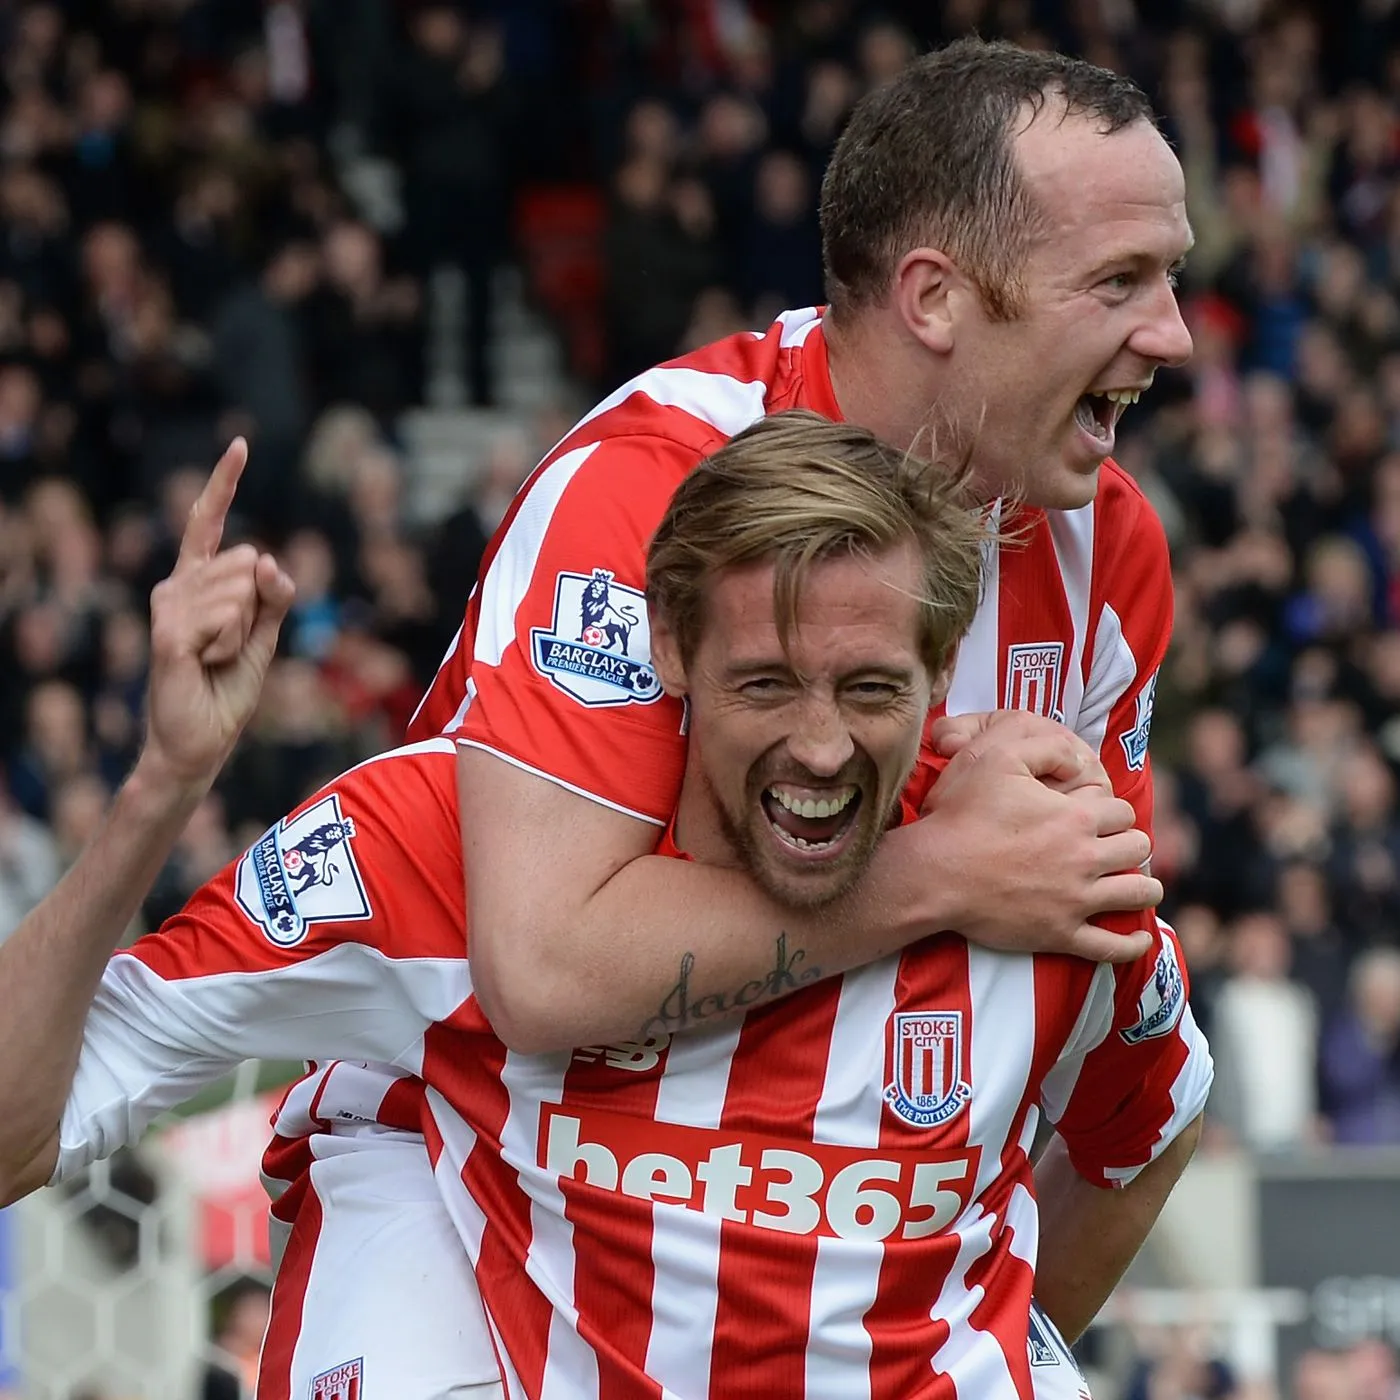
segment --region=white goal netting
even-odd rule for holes
[[[137,1149],[96,1165],[74,1184],[38,1192],[0,1215],[0,1400],[211,1400],[238,1393],[241,1341],[261,1304],[261,1289],[272,1282],[267,1245],[266,1200],[256,1175],[273,1103],[298,1066],[248,1063],[182,1117],[159,1124]],[[210,1381],[211,1364],[225,1375]]]

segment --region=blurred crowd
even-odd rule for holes
[[[1313,1143],[1400,1144],[1400,4],[1274,5],[1258,0],[888,0],[463,0],[20,0],[0,9],[0,936],[43,894],[90,833],[140,741],[148,589],[165,572],[197,484],[232,433],[248,434],[253,456],[238,529],[280,550],[299,595],[259,716],[226,778],[197,814],[142,917],[153,924],[316,782],[396,738],[457,623],[485,539],[530,463],[561,431],[557,411],[524,421],[474,474],[486,486],[443,520],[411,520],[401,416],[427,394],[434,271],[455,266],[468,293],[460,326],[466,397],[484,407],[501,399],[493,326],[501,269],[517,259],[515,212],[533,189],[584,190],[598,214],[582,258],[596,276],[597,355],[574,358],[580,401],[677,352],[822,298],[817,205],[822,168],[854,100],[924,47],[967,31],[1068,50],[1134,74],[1154,96],[1185,166],[1196,242],[1180,291],[1197,351],[1122,422],[1120,459],[1158,506],[1172,543],[1177,589],[1176,643],[1156,689],[1157,868],[1191,961],[1194,1011],[1214,1044],[1219,1074],[1208,1141],[1275,1153]],[[1235,1394],[1207,1373],[1155,1383],[1151,1396]],[[393,216],[352,175],[369,161],[393,172]],[[1321,1360],[1306,1395],[1362,1394],[1328,1387]]]

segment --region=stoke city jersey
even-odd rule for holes
[[[1175,936],[1159,928],[1152,955],[1124,968],[985,952],[949,934],[857,971],[818,983],[716,1030],[540,1056],[513,1055],[492,1035],[472,992],[451,741],[431,740],[370,761],[336,780],[267,832],[158,932],[112,958],[95,1001],[62,1125],[56,1181],[135,1138],[152,1118],[243,1058],[266,1057],[351,1061],[335,1114],[410,1123],[417,1103],[446,1208],[472,1260],[510,1394],[537,1397],[816,1395],[1031,1397],[1026,1344],[1037,1225],[1028,1152],[1040,1112],[1055,1120],[1079,1172],[1104,1187],[1127,1182],[1200,1110],[1210,1078],[1209,1055],[1192,1023]],[[363,1093],[354,1111],[356,1061],[378,1062],[425,1083]],[[306,1087],[306,1103],[285,1109],[334,1133],[328,1096]],[[774,977],[802,975],[778,953]]]
[[[1123,969],[1060,957],[993,954],[950,933],[806,989],[716,1029],[537,1056],[517,1055],[492,1039],[469,1057],[448,1029],[430,1031],[424,1048],[430,1144],[447,1205],[468,1247],[510,1394],[537,1400],[709,1400],[753,1396],[1033,1400],[1035,1383],[1027,1340],[1038,1231],[1029,1153],[1042,1112],[1054,1120],[1080,1175],[1106,1189],[1126,1184],[1202,1110],[1212,1077],[1209,1053],[1192,1020],[1176,935],[1159,924],[1151,955]],[[772,976],[801,979],[779,945]]]
[[[444,732],[614,808],[663,826],[674,809],[685,754],[681,705],[663,694],[650,665],[644,586],[646,548],[678,483],[707,455],[765,414],[798,407],[838,419],[819,310],[785,312],[765,334],[741,333],[641,374],[599,404],[555,447],[523,487],[491,543],[461,628],[409,729],[411,739]],[[1133,802],[1141,828],[1152,830],[1147,744],[1155,677],[1171,631],[1172,591],[1167,547],[1160,523],[1131,478],[1109,461],[1094,502],[1075,511],[1021,510],[1013,520],[996,515],[1009,543],[987,550],[985,599],[961,652],[946,707],[952,713],[1019,707],[1064,721],[1100,753],[1119,795]]]
[[[764,414],[800,407],[839,419],[818,310],[784,312],[766,334],[740,334],[644,373],[604,400],[564,437],[522,488],[491,544],[462,626],[409,729],[414,740],[444,733],[660,827],[674,809],[684,758],[681,706],[663,694],[650,667],[644,585],[646,548],[675,488],[703,457]],[[1119,795],[1133,802],[1139,827],[1151,832],[1152,806],[1147,746],[1155,677],[1171,631],[1171,579],[1165,539],[1159,522],[1132,480],[1109,462],[1093,504],[1074,512],[1024,510],[1013,521],[994,511],[1011,543],[986,550],[984,600],[960,654],[946,706],[953,713],[1022,707],[1062,721],[1099,752]],[[290,1222],[300,1201],[294,1182],[308,1163],[319,1113],[378,1114],[387,1126],[399,1128],[406,1091],[387,1070],[318,1066],[311,1080],[288,1096],[266,1164],[272,1190],[293,1184],[273,1214]],[[1105,916],[1109,926],[1137,927],[1140,915]],[[938,766],[929,755],[924,786]]]

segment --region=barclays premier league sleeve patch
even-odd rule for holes
[[[311,925],[321,922],[347,922],[372,918],[372,911],[351,845],[357,834],[354,820],[342,814],[338,794],[331,793],[291,820],[276,824],[240,858],[235,877],[235,895],[240,908],[277,946],[292,947],[304,940]]]
[[[1179,1021],[1185,1006],[1185,985],[1174,943],[1164,936],[1155,964],[1152,978],[1139,997],[1137,1022],[1119,1032],[1126,1043],[1135,1045],[1170,1033]]]
[[[588,708],[652,703],[662,696],[662,687],[650,663],[648,620],[644,593],[617,583],[613,572],[595,567],[590,575],[562,571],[557,577],[552,627],[531,629],[531,655],[534,668],[555,686]]]
[[[1120,736],[1120,742],[1124,750],[1127,766],[1132,771],[1142,771],[1146,762],[1151,724],[1152,722],[1157,674],[1155,671],[1136,696],[1136,712],[1134,726]]]

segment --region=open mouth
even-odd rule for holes
[[[1111,447],[1114,440],[1116,424],[1126,407],[1137,402],[1142,392],[1139,388],[1090,392],[1080,397],[1075,409],[1075,422],[1089,435],[1107,447]]]
[[[861,790],[853,785],[824,790],[820,790],[776,782],[763,790],[761,801],[768,822],[779,842],[794,853],[806,858],[827,856],[836,852],[853,829],[856,814],[861,804]]]

